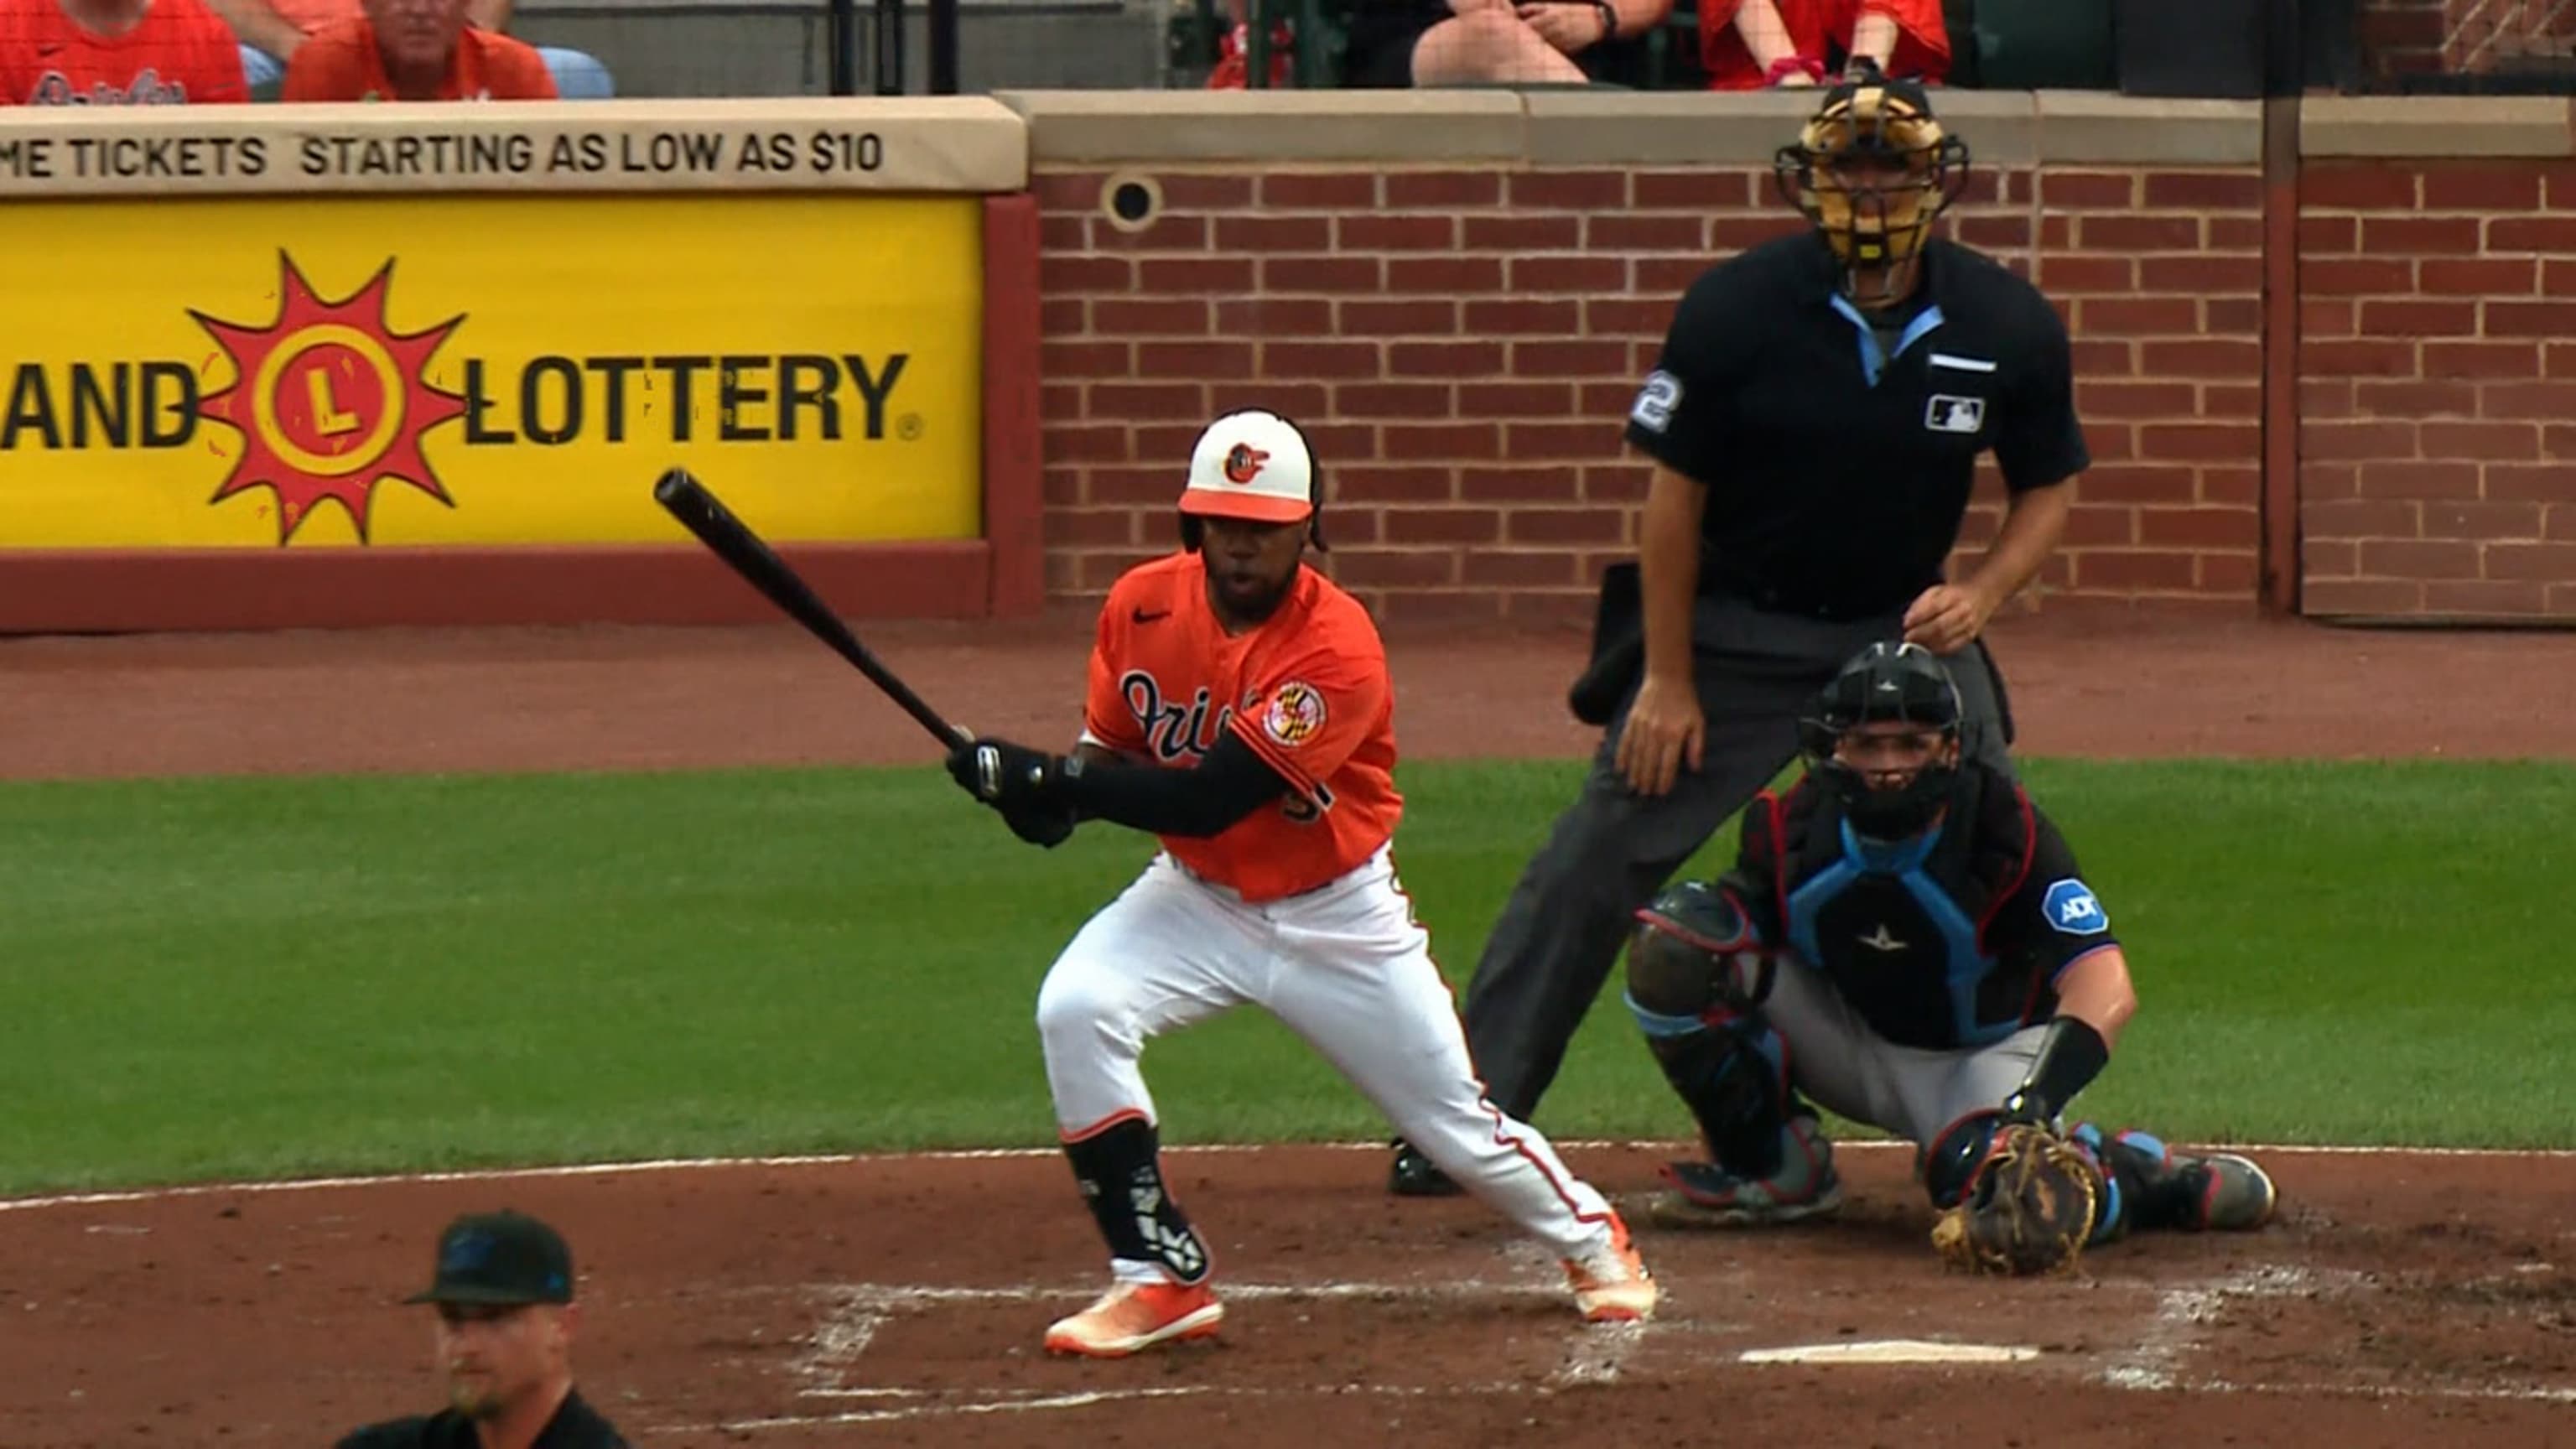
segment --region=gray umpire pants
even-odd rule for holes
[[[1689,856],[1797,756],[1796,720],[1844,663],[1871,643],[1902,638],[1901,613],[1851,623],[1764,612],[1737,598],[1701,597],[1694,612],[1695,683],[1706,721],[1701,768],[1683,770],[1665,795],[1636,796],[1614,768],[1616,747],[1636,691],[1633,683],[1610,721],[1581,788],[1517,883],[1487,942],[1461,1009],[1471,1052],[1492,1102],[1513,1118],[1529,1121],[1632,930],[1635,916]],[[2008,773],[2006,719],[1990,661],[1981,642],[1945,659],[1962,696],[1964,752]]]

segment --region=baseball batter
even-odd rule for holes
[[[2145,1132],[2059,1127],[2061,1110],[2100,1072],[2138,1003],[2123,951],[2064,837],[2012,779],[1960,754],[1960,693],[1941,661],[1921,645],[1876,643],[1847,663],[1800,726],[1807,773],[1784,793],[1762,792],[1745,814],[1737,865],[1716,883],[1680,882],[1641,911],[1628,962],[1628,1001],[1664,1074],[1698,1121],[1714,1161],[1673,1163],[1658,1215],[1725,1226],[1773,1224],[1828,1213],[1841,1201],[1830,1147],[1805,1099],[1916,1143],[1918,1173],[1936,1208],[1989,1205],[1995,1141],[2017,1123],[2063,1138],[2090,1177],[2066,1194],[2094,1205],[2069,1233],[2072,1251],[2145,1227],[2253,1229],[2270,1218],[2277,1196],[2269,1175],[2242,1155],[2178,1156]]]
[[[1302,432],[1274,413],[1246,410],[1217,419],[1197,441],[1180,501],[1182,550],[1126,572],[1105,600],[1090,661],[1085,731],[1069,758],[985,737],[951,752],[950,773],[1033,844],[1054,845],[1086,818],[1155,833],[1163,847],[1137,881],[1084,925],[1055,961],[1038,995],[1037,1020],[1064,1149],[1110,1254],[1112,1285],[1098,1301],[1047,1330],[1048,1350],[1107,1358],[1215,1332],[1222,1315],[1208,1246],[1169,1192],[1159,1170],[1157,1112],[1138,1065],[1146,1041],[1249,1002],[1267,1009],[1323,1054],[1431,1159],[1562,1259],[1576,1306],[1588,1321],[1648,1317],[1658,1294],[1616,1212],[1537,1133],[1484,1100],[1449,993],[1398,881],[1389,845],[1403,806],[1394,784],[1393,692],[1381,640],[1362,605],[1303,561],[1308,542],[1322,548],[1315,462]]]

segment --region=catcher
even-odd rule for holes
[[[1757,1227],[1829,1214],[1841,1204],[1840,1186],[1814,1104],[1915,1143],[1917,1175],[1940,1213],[1933,1244],[1955,1266],[2008,1273],[2049,1272],[2134,1229],[2255,1229],[2272,1217],[2278,1195],[2270,1176],[2243,1155],[2182,1156],[2143,1131],[2061,1126],[2060,1113],[2105,1066],[2137,1002],[2122,949],[2063,837],[2013,781],[1960,754],[1960,695],[1940,659],[1919,645],[1879,643],[1847,662],[1800,725],[1805,774],[1784,792],[1763,791],[1745,813],[1737,865],[1716,882],[1678,882],[1639,912],[1627,959],[1627,999],[1665,1076],[1697,1119],[1712,1160],[1669,1164],[1655,1214],[1664,1222]]]

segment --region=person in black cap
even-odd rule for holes
[[[1968,181],[1966,144],[1942,128],[1921,83],[1886,78],[1861,61],[1774,159],[1778,188],[1812,226],[1714,264],[1685,291],[1625,425],[1625,441],[1653,465],[1639,527],[1639,558],[1604,577],[1591,663],[1568,696],[1575,714],[1605,731],[1581,790],[1530,862],[1494,926],[1461,1008],[1470,1048],[1495,1108],[1530,1122],[1643,906],[1713,833],[1797,757],[1797,713],[1855,652],[1873,641],[1917,644],[1942,659],[1962,698],[1962,746],[1969,758],[2009,776],[2010,712],[1982,636],[1995,610],[2038,575],[2066,526],[2074,480],[2091,462],[2074,404],[2070,337],[2048,298],[1998,261],[1932,230]],[[1974,567],[1947,577],[1981,456],[1994,458],[2007,499],[1999,532]],[[1455,1184],[1408,1144],[1399,1144],[1390,1187],[1405,1196],[1455,1191]]]
[[[440,1235],[433,1284],[405,1302],[437,1306],[437,1356],[448,1381],[449,1407],[435,1414],[401,1418],[357,1429],[340,1440],[337,1449],[627,1449],[627,1440],[575,1392],[569,1354],[579,1324],[570,1251],[558,1232],[532,1216],[506,1211],[458,1217]]]

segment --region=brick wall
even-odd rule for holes
[[[2576,616],[2576,166],[2509,161],[2311,163],[2301,178],[2300,475],[2306,613]]]
[[[2379,81],[2398,75],[2440,72],[2444,67],[2443,43],[2449,31],[2447,10],[2456,0],[2363,0],[2359,22],[2359,45],[2367,73]]]
[[[1801,222],[1772,196],[1767,174],[1740,169],[1215,170],[1150,168],[1164,202],[1155,220],[1131,231],[1103,211],[1104,169],[1042,172],[1047,575],[1051,594],[1096,595],[1128,564],[1167,549],[1188,446],[1208,418],[1237,405],[1277,406],[1306,423],[1332,477],[1329,569],[1385,615],[1543,620],[1585,616],[1600,568],[1631,553],[1645,469],[1622,452],[1620,424],[1682,287],[1714,259]],[[2252,168],[2045,167],[1982,171],[1951,230],[2037,279],[2069,317],[2095,468],[2080,483],[2075,514],[2046,586],[2077,595],[2253,600],[2260,543],[2260,180]],[[1962,544],[1990,538],[1998,489],[1989,476]]]

